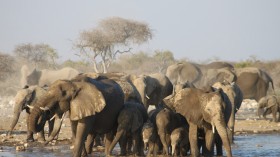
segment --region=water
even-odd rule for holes
[[[251,135],[241,135],[235,136],[235,143],[232,147],[232,152],[233,156],[240,157],[279,157],[280,155],[280,134],[259,134],[253,135],[255,134]],[[18,152],[16,151],[14,147],[12,147],[2,146],[2,152],[0,152],[0,157],[38,157],[36,156],[45,157],[51,157],[70,156],[72,155],[68,145],[62,145],[58,146],[52,146],[42,147],[29,147],[26,151]],[[94,152],[93,156],[105,156],[104,153],[98,152]],[[118,148],[112,153],[114,154],[118,154],[119,148]]]

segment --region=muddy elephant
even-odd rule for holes
[[[222,82],[217,82],[211,86],[216,89],[222,89],[223,95],[224,93],[224,98],[227,98],[228,100],[226,105],[229,106],[230,109],[229,110],[225,110],[225,115],[226,119],[227,117],[230,118],[225,121],[227,121],[228,131],[228,135],[230,139],[230,142],[233,143],[234,135],[235,117],[236,112],[238,111],[242,103],[243,99],[243,95],[239,87],[236,83]],[[229,114],[228,111],[231,111]]]
[[[173,86],[169,79],[163,74],[159,73],[153,73],[155,74],[145,75],[141,75],[137,77],[132,79],[131,81],[136,88],[139,93],[141,97],[142,102],[144,105],[147,110],[149,106],[150,105],[159,105],[162,101],[162,99],[171,94],[172,94],[173,90]]]
[[[117,127],[117,118],[118,114],[123,107],[124,99],[124,95],[119,85],[115,81],[108,79],[93,79],[88,77],[82,81],[59,80],[54,82],[47,91],[37,102],[37,104],[31,112],[29,119],[30,127],[30,131],[37,132],[41,130],[45,119],[42,114],[46,112],[55,118],[54,128],[46,143],[52,140],[59,132],[65,113],[65,112],[69,111],[69,115],[73,136],[74,147],[73,152],[73,156],[77,157],[84,153],[84,144],[86,139],[89,134],[99,133],[101,134],[110,133],[113,129]],[[106,136],[105,153],[108,154],[108,149],[112,138]]]
[[[194,156],[199,156],[197,132],[198,128],[205,128],[205,136],[206,146],[207,150],[205,151],[205,155],[209,155],[211,156],[213,152],[212,148],[214,140],[214,136],[213,132],[217,131],[221,138],[226,152],[228,156],[232,156],[231,147],[229,139],[227,132],[227,127],[224,116],[224,100],[222,95],[221,90],[219,90],[212,92],[205,92],[204,90],[192,88],[186,88],[181,90],[173,96],[166,98],[163,100],[166,105],[176,112],[184,116],[187,120],[189,124],[189,137],[191,149],[191,154]]]
[[[272,113],[273,117],[273,121],[275,122],[279,122],[280,118],[280,98],[274,95],[267,95],[269,96],[262,97],[258,102],[258,108],[257,113],[259,117],[261,117],[261,113],[263,109],[265,111],[262,114],[262,115],[266,120],[266,115]],[[279,111],[279,116],[277,119],[277,114]]]
[[[58,70],[52,70],[46,69],[40,70],[34,69],[30,72],[29,73],[28,68],[25,64],[21,69],[21,86],[23,87],[26,85],[37,85],[41,86],[48,85],[48,86],[55,81],[59,79],[65,79],[69,80],[78,75],[79,73],[77,70],[70,67],[66,67]]]
[[[262,70],[258,68],[252,67],[246,67],[248,68],[244,68],[234,69],[236,70],[237,78],[236,82],[237,84],[240,88],[243,94],[244,99],[254,99],[257,101],[258,101],[263,97],[267,95],[267,92],[269,88],[269,84],[271,83],[271,86],[274,94],[275,94],[274,89],[273,81],[269,74]]]
[[[7,135],[10,136],[19,119],[20,115],[23,110],[25,110],[27,114],[26,113],[27,127],[27,141],[34,141],[33,134],[32,132],[28,131],[29,126],[28,119],[30,112],[34,106],[34,105],[38,98],[42,96],[46,91],[47,87],[31,86],[25,86],[24,88],[19,90],[16,95],[14,99],[15,103],[14,105],[13,118],[12,122],[10,126],[10,130],[8,131]],[[44,132],[44,130],[42,130],[39,135],[38,140],[39,141],[45,141]],[[53,127],[53,121],[48,121],[49,123],[49,132],[51,132]]]
[[[170,137],[173,130],[179,127],[188,126],[188,124],[185,118],[185,117],[166,108],[164,108],[160,110],[156,116],[156,124],[157,132],[160,138],[161,142],[163,146],[163,150],[162,154],[165,155],[171,155],[171,150],[170,152],[171,146],[171,139]]]
[[[119,140],[121,151],[120,155],[123,156],[128,155],[127,152],[130,151],[131,153],[131,150],[127,150],[128,146],[128,139],[132,137],[132,143],[133,149],[132,154],[134,155],[141,156],[145,155],[143,150],[144,146],[141,134],[142,127],[145,122],[147,121],[148,117],[147,111],[143,105],[137,102],[136,102],[129,101],[125,102],[124,107],[120,112],[118,118],[118,123],[117,132],[112,143],[111,144],[109,150],[110,154],[117,143]]]
[[[172,152],[172,156],[187,156],[187,153],[190,149],[189,138],[188,133],[189,135],[189,128],[187,127],[181,127],[174,129],[171,134],[171,140]]]

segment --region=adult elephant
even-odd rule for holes
[[[25,86],[24,88],[19,90],[16,95],[14,99],[15,102],[14,107],[13,118],[12,122],[10,126],[10,130],[8,131],[7,135],[10,136],[19,119],[20,115],[23,110],[25,110],[27,114],[26,117],[27,121],[30,113],[30,111],[34,106],[35,103],[39,97],[40,97],[47,92],[46,91],[47,87],[31,86]],[[34,141],[33,134],[32,132],[28,131],[28,129],[27,130],[27,141]],[[39,135],[38,140],[39,141],[45,141],[44,132],[44,130],[42,130]],[[53,121],[49,121],[49,132],[51,132],[53,127]],[[30,128],[29,127],[29,123],[27,123],[27,128]]]
[[[166,75],[171,81],[174,86],[178,84],[184,84],[185,82],[189,82],[198,88],[203,88],[203,87],[211,85],[216,82],[225,80],[229,82],[232,82],[236,80],[236,76],[234,72],[233,71],[233,67],[231,64],[224,62],[214,62],[207,65],[200,65],[192,63],[187,62],[185,63],[177,63],[169,66],[167,69]]]
[[[217,82],[211,86],[216,89],[222,89],[222,90],[224,97],[228,99],[227,104],[224,104],[228,106],[225,106],[231,109],[225,110],[225,115],[226,119],[228,116],[228,120],[226,120],[228,128],[229,128],[228,133],[229,138],[231,143],[233,143],[234,130],[235,122],[235,115],[242,103],[243,99],[243,95],[240,89],[236,83],[221,82]],[[222,153],[221,146],[220,149],[219,153]],[[228,111],[231,111],[229,114]]]
[[[263,97],[267,95],[268,88],[270,83],[274,92],[274,87],[272,78],[264,71],[258,68],[252,67],[247,67],[245,68],[234,69],[236,70],[237,78],[236,82],[237,84],[240,88],[243,94],[244,99],[254,99],[257,101],[258,101]]]
[[[24,65],[21,70],[22,77],[21,80],[21,85],[22,87],[26,85],[38,85],[40,86],[49,85],[55,81],[59,79],[65,79],[69,80],[73,78],[79,74],[79,73],[77,70],[70,67],[66,67],[58,70],[53,70],[45,69],[41,70],[33,69],[29,74],[28,69],[29,68],[25,65]]]
[[[111,132],[117,124],[117,117],[120,110],[122,109],[124,101],[124,95],[119,85],[115,81],[108,79],[92,79],[87,77],[81,81],[75,81],[59,80],[53,83],[49,88],[46,94],[37,101],[39,107],[35,106],[30,115],[29,119],[30,127],[30,131],[37,132],[41,130],[45,119],[42,114],[46,112],[49,114],[54,115],[55,119],[54,128],[50,136],[47,140],[47,142],[51,141],[59,132],[65,112],[69,111],[69,115],[74,139],[74,145],[73,156],[77,157],[81,156],[85,140],[89,133],[98,133],[102,134]],[[105,143],[105,149],[107,154],[110,143],[110,141]]]
[[[269,96],[262,97],[258,102],[258,108],[257,113],[260,118],[261,114],[261,110],[265,109],[265,110],[262,115],[266,120],[266,115],[272,113],[273,117],[273,121],[275,122],[279,122],[280,119],[280,114],[279,116],[277,119],[277,114],[279,111],[279,115],[280,113],[280,98],[274,95],[267,95]]]
[[[184,116],[187,120],[189,124],[189,137],[191,148],[191,154],[194,156],[199,156],[198,144],[197,140],[198,140],[197,134],[198,128],[204,128],[206,132],[205,138],[207,151],[206,150],[207,155],[212,155],[213,135],[212,130],[216,129],[221,138],[225,148],[227,156],[232,156],[231,148],[229,138],[227,132],[227,128],[224,116],[224,100],[222,96],[221,89],[214,92],[206,92],[203,90],[192,88],[186,88],[181,90],[172,97],[168,97],[163,100],[165,104],[178,113]]]
[[[143,147],[143,143],[141,135],[141,132],[143,124],[147,121],[148,117],[147,111],[146,110],[143,105],[137,102],[127,101],[129,102],[125,102],[124,107],[120,112],[118,118],[118,125],[117,132],[110,146],[109,150],[110,154],[117,143],[119,140],[121,151],[120,155],[123,156],[127,155],[127,151],[128,145],[128,143],[127,139],[132,138],[133,144],[133,151],[132,151],[133,155],[142,156],[144,156]]]
[[[202,73],[198,65],[190,62],[185,62],[183,63],[176,63],[172,65],[168,66],[166,73],[166,76],[169,78],[173,85],[175,85],[179,83],[184,83],[188,81],[193,84],[194,84],[200,80],[202,76]]]
[[[134,86],[135,86],[141,97],[142,102],[144,105],[147,110],[149,106],[150,105],[159,105],[165,97],[173,93],[173,86],[169,79],[164,74],[158,73],[153,73],[155,74],[145,75],[141,75],[130,80]]]

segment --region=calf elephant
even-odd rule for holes
[[[147,111],[146,110],[142,104],[135,102],[127,101],[129,102],[125,102],[124,107],[120,112],[118,118],[118,125],[117,132],[115,136],[113,141],[110,146],[109,150],[110,154],[117,143],[119,140],[121,151],[120,155],[123,156],[127,155],[127,141],[130,135],[132,137],[133,143],[133,149],[132,153],[135,155],[142,156],[144,155],[143,148],[143,143],[141,135],[141,131],[143,124],[147,121],[148,117]]]
[[[275,122],[279,122],[280,119],[280,115],[279,116],[277,119],[277,114],[279,111],[279,115],[280,113],[280,101],[279,97],[278,97],[274,95],[267,95],[269,96],[262,97],[258,102],[258,108],[257,113],[260,118],[261,114],[261,110],[264,109],[265,109],[262,115],[266,120],[266,115],[272,113],[273,117],[273,121]]]
[[[177,156],[187,156],[187,153],[190,149],[189,138],[188,133],[189,135],[188,127],[180,127],[175,129],[174,129],[171,134],[171,140],[172,152],[172,156],[176,155]]]
[[[222,90],[218,90],[214,92],[210,92],[206,93],[205,91],[199,89],[191,88],[186,88],[181,90],[173,96],[166,98],[163,100],[166,105],[178,113],[184,116],[187,120],[189,124],[189,137],[191,149],[191,154],[194,156],[199,156],[197,131],[198,127],[202,128],[203,127],[206,131],[205,136],[206,146],[207,150],[205,155],[212,155],[213,138],[213,134],[211,130],[216,129],[221,138],[225,148],[227,156],[232,156],[231,148],[229,138],[227,132],[227,128],[224,116],[224,106],[225,106],[221,91]]]
[[[41,70],[33,69],[29,74],[28,67],[25,65],[24,65],[21,70],[22,77],[21,78],[21,85],[22,87],[26,85],[38,85],[40,86],[49,85],[55,81],[59,79],[67,79],[69,80],[73,78],[79,74],[79,72],[75,69],[68,67],[63,68],[59,70],[53,70],[45,69]]]
[[[13,118],[12,122],[10,126],[10,130],[8,131],[7,135],[10,136],[19,119],[20,115],[23,110],[26,110],[27,115],[26,116],[27,121],[30,113],[30,110],[33,108],[35,103],[39,97],[40,97],[47,92],[46,91],[47,87],[31,86],[25,86],[24,88],[18,91],[14,99],[15,102],[14,107]],[[34,141],[33,134],[33,133],[27,130],[27,137],[27,141]],[[44,135],[44,131],[42,130],[39,135],[38,140],[39,141],[44,141],[45,139]],[[51,132],[53,127],[53,121],[49,121],[49,132]],[[27,129],[29,128],[29,123],[27,123]]]
[[[252,67],[246,67],[248,68],[244,68],[236,69],[237,79],[236,83],[240,88],[243,94],[244,99],[254,99],[257,101],[258,101],[263,97],[267,95],[267,92],[269,88],[269,84],[271,83],[272,89],[274,93],[274,87],[272,78],[264,71],[258,68]]]
[[[50,136],[47,140],[47,142],[51,141],[59,132],[65,112],[69,111],[69,116],[70,118],[74,141],[74,145],[73,156],[80,157],[83,149],[86,138],[89,133],[99,133],[103,134],[111,132],[117,125],[117,117],[120,110],[122,109],[124,101],[124,95],[119,85],[115,81],[108,79],[96,79],[86,78],[85,81],[80,81],[58,80],[51,85],[47,91],[37,102],[37,104],[31,112],[29,119],[30,127],[30,131],[37,132],[41,130],[44,123],[44,117],[42,114],[46,112],[55,118],[54,128]],[[108,154],[108,149],[112,138],[105,137],[108,140],[105,144],[105,153]]]
[[[169,155],[172,153],[169,151],[171,147],[171,139],[170,137],[173,130],[179,127],[187,126],[188,125],[186,120],[185,117],[181,116],[181,115],[170,110],[166,108],[160,110],[156,117],[156,124],[157,132],[160,138],[161,142],[163,146],[163,155]]]

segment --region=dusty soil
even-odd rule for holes
[[[6,134],[9,128],[12,118],[13,109],[12,108],[12,96],[4,99],[0,97],[0,153],[3,146],[10,146],[15,147],[24,145],[29,147],[44,145],[38,142],[34,142],[26,143],[26,132],[25,111],[22,113],[19,121],[15,128],[11,137],[7,137]],[[272,117],[268,116],[269,120],[265,120],[261,119],[255,114],[256,108],[256,102],[247,100],[245,100],[242,105],[242,106],[236,115],[236,122],[235,133],[236,135],[245,134],[260,134],[264,133],[267,134],[280,133],[280,123],[271,122]],[[71,132],[70,127],[70,123],[68,117],[64,121],[62,128],[60,132],[58,140],[54,142],[49,144],[54,146],[62,144],[70,144]],[[45,129],[46,133],[48,129],[46,125]],[[36,134],[34,137],[36,141]]]

